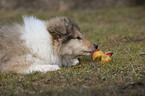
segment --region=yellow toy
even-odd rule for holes
[[[105,53],[101,51],[100,52],[98,48],[96,51],[92,52],[91,56],[93,60],[94,62],[94,60],[99,61],[101,61],[101,63],[107,63],[112,61],[112,58],[111,57],[113,53],[110,51],[109,51],[104,54]]]

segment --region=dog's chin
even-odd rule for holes
[[[91,51],[87,52],[83,52],[80,54],[78,55],[85,56],[90,56],[91,55]]]
[[[83,55],[88,56],[92,55],[90,54],[92,53],[83,53]]]

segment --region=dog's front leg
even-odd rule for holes
[[[77,59],[72,58],[72,57],[67,56],[63,58],[62,61],[62,66],[73,66],[79,63],[79,60]]]

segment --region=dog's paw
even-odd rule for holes
[[[74,66],[78,64],[79,62],[79,60],[77,59],[73,59],[73,61],[72,65]]]

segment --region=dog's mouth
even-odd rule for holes
[[[82,55],[89,56],[93,53],[92,52],[96,51],[97,49],[89,51],[82,51]]]
[[[83,51],[82,55],[89,56],[91,55],[92,51]]]

